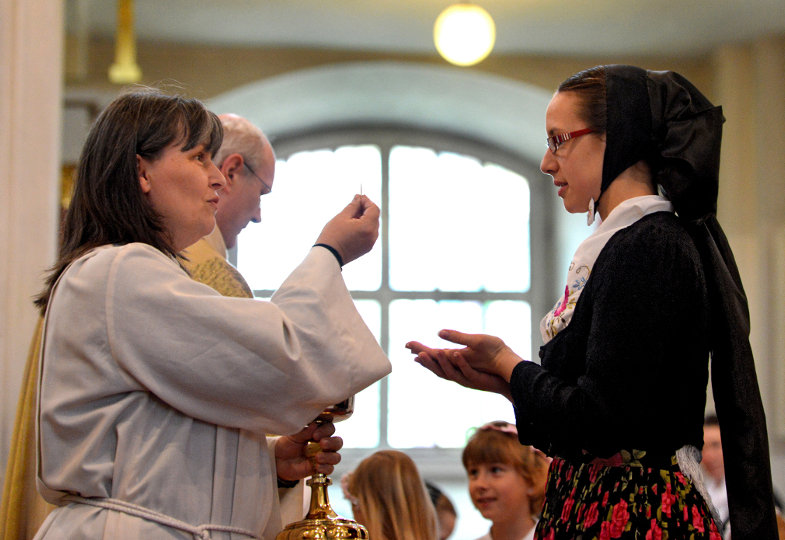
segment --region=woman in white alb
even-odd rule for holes
[[[360,195],[326,225],[314,246],[269,302],[226,297],[191,279],[178,262],[176,253],[213,230],[215,206],[225,180],[211,160],[222,139],[221,123],[199,101],[143,90],[118,97],[98,118],[86,141],[80,161],[73,198],[65,223],[59,258],[37,303],[46,314],[38,415],[38,485],[46,500],[58,505],[37,534],[40,539],[273,538],[281,527],[276,486],[288,486],[316,470],[331,473],[341,443],[329,427],[302,429],[327,406],[341,401],[389,373],[390,363],[357,312],[341,277],[340,266],[368,252],[377,238],[379,209]],[[320,440],[322,449],[312,466],[303,451],[308,439]],[[267,433],[285,434],[268,447]]]

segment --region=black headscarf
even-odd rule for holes
[[[720,147],[723,118],[721,108],[715,106],[681,75],[668,71],[647,71],[633,66],[605,65],[607,118],[606,147],[603,166],[602,191],[623,171],[640,160],[646,160],[651,167],[655,182],[660,185],[693,239],[700,253],[707,281],[711,310],[710,338],[712,361],[711,377],[717,415],[720,425],[731,526],[734,540],[777,539],[777,534],[766,424],[749,339],[749,314],[747,301],[733,254],[716,216],[719,178]]]

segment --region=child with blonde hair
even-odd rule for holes
[[[468,476],[470,497],[474,505],[484,517],[492,522],[490,532],[477,540],[531,540],[543,503],[549,460],[544,454],[530,446],[523,446],[518,440],[516,425],[503,421],[494,421],[481,427],[472,435],[463,451],[462,460]]]
[[[345,475],[341,482],[346,497],[351,502],[354,519],[367,528],[371,539],[376,540],[438,540],[436,514],[424,483],[413,460],[403,452],[392,450],[378,451],[364,459],[353,472]]]

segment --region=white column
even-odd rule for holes
[[[0,231],[0,481],[5,473],[5,467],[22,374],[37,314],[31,302],[33,296],[40,290],[43,270],[52,264],[55,255],[58,198],[63,39],[63,2],[59,0],[0,0],[0,161],[2,165]]]

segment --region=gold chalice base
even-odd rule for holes
[[[338,518],[306,519],[291,524],[285,528],[282,532],[277,535],[276,540],[322,540],[345,539],[369,539],[368,531],[361,525],[353,521],[338,517]]]
[[[350,539],[369,539],[369,534],[366,528],[357,522],[339,517],[330,506],[327,494],[327,486],[331,484],[330,478],[322,474],[315,474],[307,483],[312,488],[310,510],[304,519],[290,524],[276,536],[276,540],[327,540]]]

